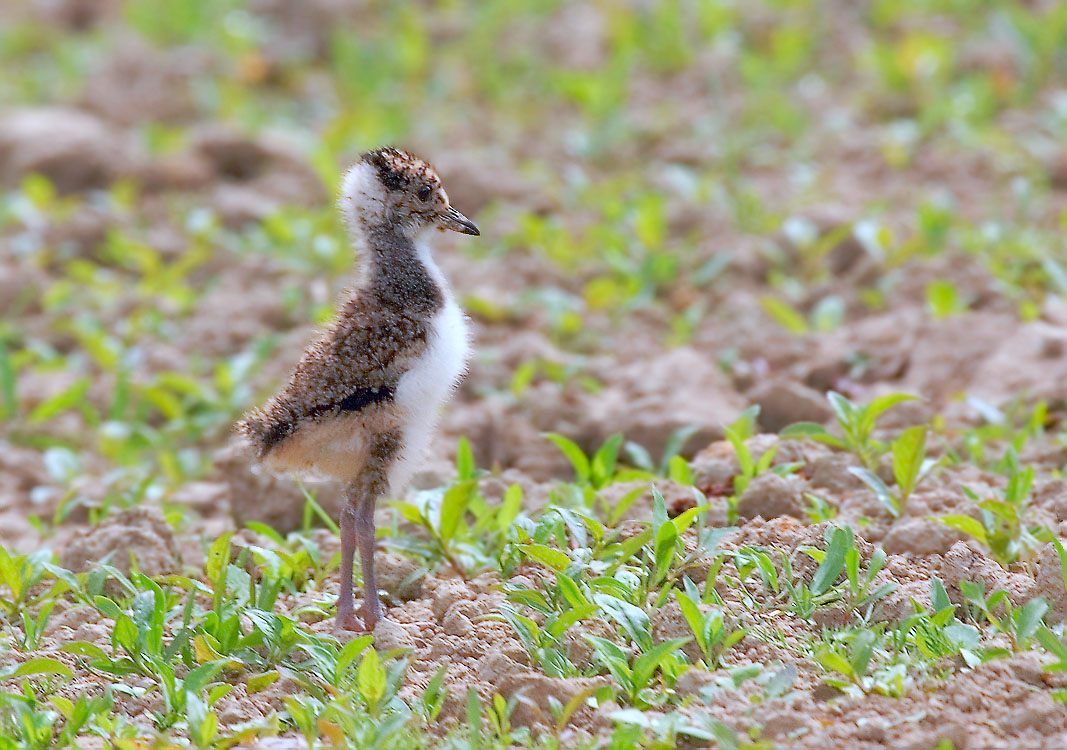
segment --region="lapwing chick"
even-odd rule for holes
[[[377,499],[402,491],[429,444],[440,406],[448,399],[465,370],[470,348],[467,323],[429,249],[430,230],[440,228],[478,236],[478,227],[451,205],[436,170],[422,159],[392,147],[366,152],[344,177],[339,205],[360,260],[357,281],[341,302],[333,320],[304,353],[286,385],[261,408],[248,413],[237,428],[250,442],[260,463],[271,471],[339,481],[345,486],[345,503],[339,522],[342,547],[341,584],[336,617],[339,628],[371,631],[382,615],[374,568],[375,531],[373,517]],[[361,617],[354,611],[353,562],[357,545],[361,559],[364,595]]]

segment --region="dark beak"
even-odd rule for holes
[[[454,208],[450,206],[444,216],[439,219],[441,226],[450,230],[470,235],[480,235],[480,231],[475,224]]]

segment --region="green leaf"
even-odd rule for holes
[[[710,505],[698,505],[683,512],[670,521],[679,535],[683,534],[693,523],[698,515],[709,509]],[[704,496],[699,496],[702,500]]]
[[[640,608],[614,596],[603,594],[595,594],[593,598],[597,605],[623,628],[632,641],[644,647],[651,644],[650,622],[646,613]]]
[[[570,578],[561,572],[556,572],[557,585],[564,598],[571,607],[578,607],[588,605],[589,601],[576,583]]]
[[[698,424],[690,424],[678,428],[672,431],[666,442],[660,462],[659,469],[659,474],[666,474],[671,459],[680,454],[692,436],[696,434],[701,428]]]
[[[797,422],[783,428],[779,433],[780,437],[787,438],[813,438],[821,436],[831,436],[824,425],[812,422]]]
[[[938,280],[929,283],[926,287],[925,294],[928,307],[932,316],[936,319],[941,319],[952,315],[964,309],[965,305],[961,302],[956,285],[950,281]]]
[[[346,644],[337,655],[335,673],[337,680],[345,673],[349,666],[355,662],[356,658],[366,650],[373,641],[373,635],[365,635],[353,639]]]
[[[1057,551],[1060,561],[1063,580],[1065,590],[1067,590],[1067,551],[1059,539],[1054,537],[1051,541]]]
[[[561,551],[541,544],[534,544],[530,543],[520,545],[520,548],[526,556],[558,572],[564,572],[570,567],[571,561],[569,557]]]
[[[222,661],[212,661],[200,665],[191,670],[185,678],[183,682],[183,688],[186,692],[199,693],[222,669],[226,663]]]
[[[1023,644],[1033,637],[1037,630],[1043,624],[1043,617],[1050,607],[1043,597],[1036,597],[1025,604],[1018,613],[1015,638],[1019,644]]]
[[[765,294],[759,300],[762,307],[774,320],[791,333],[798,336],[806,335],[809,331],[809,325],[803,316],[785,301]]]
[[[957,648],[972,650],[978,648],[980,641],[980,633],[978,629],[971,625],[959,623],[955,623],[945,626],[942,632]]]
[[[747,479],[755,476],[755,462],[752,457],[751,453],[745,444],[742,435],[729,426],[724,431],[727,438],[732,445],[741,470],[741,475]]]
[[[661,525],[654,546],[655,550],[655,570],[654,580],[657,584],[667,572],[674,557],[679,536],[675,527],[672,523],[668,522]]]
[[[688,462],[684,457],[677,455],[670,458],[668,465],[668,478],[683,486],[692,486],[695,481],[693,472]]]
[[[545,433],[544,437],[558,447],[569,460],[575,473],[577,480],[581,483],[589,483],[591,469],[589,460],[579,446],[567,438],[557,433]]]
[[[7,418],[13,418],[17,412],[17,400],[16,395],[17,375],[13,359],[6,346],[0,343],[0,417]]]
[[[839,437],[832,434],[821,424],[810,422],[799,422],[788,426],[779,431],[780,437],[787,439],[808,439],[839,448],[846,448],[846,443]]]
[[[815,656],[820,665],[829,671],[834,671],[851,678],[855,674],[851,663],[843,657],[825,646],[817,650]]]
[[[597,488],[601,487],[608,483],[614,475],[619,451],[623,441],[623,433],[616,433],[609,437],[593,457],[590,469],[590,473],[593,485]]]
[[[874,632],[870,630],[861,630],[856,636],[852,646],[850,661],[854,674],[861,676],[865,674],[871,657],[876,637]]]
[[[481,747],[480,737],[481,731],[481,709],[480,698],[474,687],[469,687],[468,692],[466,709],[467,719],[467,724],[471,732],[470,741],[471,747],[476,749]]]
[[[523,503],[523,490],[521,485],[517,484],[513,484],[509,486],[499,507],[495,521],[497,528],[502,530],[509,528],[518,516],[522,509]]]
[[[472,479],[476,477],[477,471],[470,443],[466,437],[460,437],[458,443],[456,459],[457,478],[461,481]]]
[[[938,577],[931,578],[931,599],[934,613],[940,612],[950,607],[954,609],[942,582]]]
[[[639,689],[647,686],[652,676],[666,656],[693,639],[687,636],[669,640],[656,645],[637,658],[633,664],[632,671],[634,685]]]
[[[899,517],[900,511],[897,501],[888,488],[878,475],[865,467],[849,467],[848,471],[863,481],[875,494],[880,503],[886,508],[893,517]]]
[[[985,527],[980,521],[969,516],[958,514],[950,514],[934,518],[934,520],[956,529],[975,538],[984,545],[988,547],[989,543]]]
[[[706,651],[707,644],[703,634],[704,630],[703,626],[704,618],[696,602],[684,593],[677,589],[674,590],[675,597],[683,616],[697,640],[702,651]]]
[[[847,430],[851,430],[856,422],[856,415],[860,407],[854,404],[841,394],[835,391],[829,391],[826,395],[837,420],[840,425]]]
[[[903,393],[893,393],[881,396],[874,399],[863,408],[864,414],[864,427],[868,430],[873,429],[875,422],[879,416],[893,407],[903,402],[910,401],[921,400],[919,396]]]
[[[591,617],[599,612],[599,608],[593,603],[580,605],[568,610],[559,616],[555,621],[550,624],[546,623],[546,632],[553,638],[559,638],[576,623],[587,618]]]
[[[444,492],[441,503],[438,533],[442,541],[448,542],[453,539],[477,486],[477,480],[471,479],[455,483]]]
[[[27,418],[27,422],[32,425],[44,422],[51,418],[76,406],[85,399],[91,380],[87,377],[83,377],[61,392],[40,403],[32,410]]]
[[[583,636],[592,644],[597,655],[618,683],[629,692],[632,688],[633,684],[632,672],[629,667],[626,655],[618,645],[604,638],[588,635]]]
[[[91,659],[103,659],[107,658],[106,652],[99,646],[89,642],[77,641],[63,644],[59,648],[60,651],[71,653],[87,657]]]
[[[375,649],[368,649],[364,655],[357,673],[357,686],[361,695],[369,705],[376,705],[385,693],[386,685],[386,672]]]
[[[74,675],[68,666],[55,659],[44,657],[37,657],[29,660],[13,668],[9,667],[0,672],[0,680],[39,674],[58,674],[70,680]]]
[[[651,486],[653,498],[653,504],[651,524],[652,534],[654,539],[658,540],[662,527],[668,523],[668,516],[665,505],[665,500],[654,483]]]
[[[925,455],[925,447],[927,428],[923,425],[907,428],[892,442],[892,463],[895,480],[903,496],[908,496],[914,488],[922,468]]]
[[[1046,665],[1045,669],[1051,671],[1067,671],[1067,646],[1053,633],[1046,627],[1040,627],[1036,632],[1035,637],[1047,651],[1058,659],[1058,662],[1050,665]]]
[[[810,587],[813,594],[820,595],[830,588],[844,569],[846,555],[848,550],[852,545],[852,538],[851,529],[835,527],[826,550],[826,554],[815,573]]]
[[[276,670],[269,672],[253,675],[248,678],[246,684],[246,692],[249,694],[254,694],[263,690],[276,682],[280,677],[280,673]]]

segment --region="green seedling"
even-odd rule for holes
[[[457,478],[446,487],[417,492],[411,501],[399,501],[394,503],[405,520],[418,526],[425,532],[427,539],[414,538],[409,534],[396,534],[391,544],[404,552],[418,556],[431,566],[445,562],[464,577],[499,564],[514,523],[522,510],[522,489],[517,485],[510,486],[500,504],[489,505],[478,490],[478,479],[483,473],[476,469],[469,442],[461,437],[457,452]]]
[[[804,497],[807,503],[805,512],[811,524],[816,524],[832,520],[837,516],[838,508],[827,500],[811,493],[805,493]]]
[[[819,563],[809,586],[792,584],[788,588],[798,614],[805,617],[810,616],[814,609],[835,601],[842,601],[850,610],[870,612],[873,605],[896,589],[894,584],[888,583],[875,587],[875,580],[887,560],[885,552],[879,548],[873,552],[865,570],[861,570],[860,555],[850,528],[832,527],[828,532],[828,546],[823,550],[803,546],[801,550]],[[786,575],[783,579],[788,582],[791,576]],[[845,579],[837,584],[843,573]]]
[[[656,588],[667,576],[680,553],[684,552],[682,537],[700,514],[707,510],[707,506],[697,506],[686,510],[672,520],[668,518],[664,498],[653,484],[653,509],[651,529],[654,565],[649,583],[649,588]],[[684,570],[684,566],[675,566],[673,576],[675,577]]]
[[[1017,456],[1021,454],[1028,442],[1042,435],[1048,418],[1048,407],[1045,401],[1039,401],[1031,407],[1021,398],[1015,399],[1003,409],[970,394],[965,401],[984,419],[984,424],[965,430],[960,437],[969,461],[980,467],[1000,472],[1007,470],[1013,454]],[[965,460],[950,450],[949,454],[957,463]],[[997,453],[991,456],[991,449],[997,449]]]
[[[982,500],[970,489],[964,486],[963,491],[978,506],[980,518],[959,514],[950,514],[934,518],[939,522],[966,533],[988,549],[992,557],[1004,566],[1030,557],[1048,537],[1047,533],[1039,527],[1029,528],[1024,525],[1028,509],[1030,489],[1034,479],[1034,467],[1021,468],[1013,452],[1008,453],[1008,483],[1004,490],[1002,499],[993,498]]]
[[[748,634],[748,629],[736,628],[734,623],[727,622],[722,611],[716,608],[711,608],[705,612],[701,612],[698,601],[687,594],[675,589],[675,597],[699,647],[703,656],[703,664],[706,669],[713,670],[718,668],[723,654]]]
[[[996,631],[1008,635],[1011,640],[1013,653],[1026,649],[1038,630],[1043,624],[1043,619],[1049,608],[1047,601],[1041,597],[1034,598],[1021,607],[1014,606],[1010,600],[1008,592],[1002,590],[986,596],[984,583],[980,580],[976,582],[961,580],[958,585],[972,612],[972,617],[993,626]],[[1000,655],[998,651],[989,651],[989,655]]]
[[[590,605],[577,609],[571,609],[563,613],[553,613],[543,626],[538,626],[534,620],[521,614],[509,605],[505,604],[500,607],[501,616],[511,625],[527,652],[532,663],[537,665],[548,675],[554,677],[567,677],[576,675],[579,671],[566,655],[566,649],[560,640],[571,626],[583,618],[592,616],[598,611],[596,606]]]
[[[760,298],[760,304],[769,315],[786,330],[796,336],[804,336],[810,332],[810,327],[803,315],[785,301],[779,298],[765,295]]]
[[[42,549],[30,554],[13,555],[0,545],[0,584],[6,587],[8,596],[0,596],[0,605],[7,620],[14,620],[22,615],[26,606],[48,597],[54,597],[59,592],[50,590],[41,592],[36,589],[47,572],[47,566],[52,556],[50,550]]]
[[[650,689],[651,681],[657,670],[661,671],[669,689],[673,684],[672,674],[678,659],[672,656],[673,652],[689,641],[690,637],[672,639],[648,648],[631,661],[624,650],[612,641],[595,636],[586,635],[585,638],[593,645],[597,658],[608,670],[620,687],[623,694],[631,705],[640,708],[648,708],[663,702],[666,698],[664,694],[656,695]]]
[[[925,290],[927,308],[933,319],[942,319],[957,314],[966,310],[969,303],[962,298],[956,285],[949,281],[939,280],[928,283]]]
[[[687,425],[675,429],[668,437],[662,454],[658,462],[654,460],[650,453],[642,446],[632,441],[628,441],[622,446],[631,464],[638,470],[624,472],[617,479],[629,478],[638,479],[650,478],[654,475],[667,477],[686,485],[692,485],[692,474],[682,453],[688,442],[700,429],[698,425]]]
[[[872,661],[876,655],[881,655],[880,635],[874,631],[864,630],[840,632],[831,642],[825,642],[815,649],[814,658],[829,674],[823,680],[828,684],[847,692],[853,690],[862,695],[877,694],[901,698],[909,684],[905,665],[897,664],[884,669],[872,669]]]
[[[772,446],[763,453],[758,459],[754,458],[744,441],[752,436],[754,422],[758,414],[758,407],[754,407],[733,424],[725,428],[725,435],[733,447],[740,467],[740,473],[733,478],[733,493],[735,497],[739,497],[755,477],[769,469],[773,461],[778,446]],[[734,509],[734,517],[727,520],[732,524],[736,522],[736,509]]]
[[[925,444],[927,428],[923,426],[915,426],[905,430],[891,444],[892,466],[897,489],[896,493],[891,491],[878,474],[865,467],[852,467],[848,470],[862,480],[875,494],[879,501],[893,517],[900,517],[908,498],[921,478],[928,472],[934,462],[925,458]]]
[[[868,471],[877,472],[881,456],[886,452],[885,444],[875,439],[874,434],[878,418],[894,406],[906,401],[917,400],[917,396],[902,393],[890,394],[876,398],[866,405],[855,404],[837,392],[831,391],[826,395],[843,436],[833,435],[821,424],[801,422],[785,428],[780,433],[782,437],[803,438],[810,439],[854,453]]]
[[[1035,638],[1045,649],[1048,653],[1058,660],[1045,666],[1045,670],[1057,672],[1067,672],[1067,645],[1048,628],[1043,626],[1035,630]],[[1067,700],[1067,690],[1062,689],[1056,692],[1058,699],[1062,701]]]
[[[576,443],[557,433],[547,433],[543,436],[555,445],[568,458],[574,471],[577,484],[591,486],[595,489],[600,489],[616,480],[619,451],[623,444],[623,437],[621,433],[617,433],[608,438],[604,443],[591,457],[587,457]]]

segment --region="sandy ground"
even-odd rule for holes
[[[814,122],[809,162],[821,165],[817,193],[793,193],[787,166],[752,163],[751,187],[767,201],[781,195],[791,215],[820,233],[844,227],[795,304],[804,314],[831,294],[840,300],[846,316],[834,330],[794,335],[769,316],[759,300],[776,292],[779,270],[806,262],[786,231],[757,238],[728,226],[721,205],[667,201],[667,231],[692,237],[697,261],[724,258],[725,271],[708,285],[672,280],[656,304],[625,313],[587,310],[575,335],[557,336],[543,290],[579,298],[597,266],[562,267],[529,246],[503,253],[439,238],[438,255],[461,300],[491,300],[503,313],[470,305],[478,351],[470,373],[442,420],[439,438],[414,485],[435,487],[452,477],[451,454],[460,435],[470,439],[478,465],[493,472],[484,482],[487,497],[505,482],[522,484],[530,509],[547,504],[552,486],[571,477],[569,464],[541,433],[558,431],[590,451],[619,431],[658,457],[678,427],[696,426],[685,449],[700,488],[725,522],[723,494],[740,468],[721,430],[751,404],[761,406],[754,452],[778,445],[775,463],[799,462],[791,476],[763,475],[739,498],[740,527],[724,537],[723,550],[757,544],[783,551],[797,567],[807,559],[798,548],[822,543],[825,525],[810,523],[805,496],[816,495],[839,509],[834,523],[851,525],[868,557],[878,544],[890,555],[879,580],[898,586],[879,606],[875,621],[895,621],[930,599],[930,578],[938,576],[959,603],[959,580],[981,580],[988,591],[1007,590],[1017,605],[1041,595],[1051,604],[1050,622],[1067,616],[1067,598],[1057,557],[1049,545],[1024,562],[1002,567],[961,534],[929,519],[947,513],[975,514],[964,486],[981,493],[1003,487],[1005,477],[967,461],[934,471],[894,519],[850,471],[854,458],[810,441],[782,441],[772,433],[796,421],[832,422],[824,392],[832,388],[859,402],[893,391],[921,396],[886,415],[884,436],[936,419],[933,454],[962,451],[961,435],[982,423],[981,402],[1007,409],[1045,402],[1048,414],[1020,457],[1037,471],[1027,521],[1067,535],[1067,483],[1059,476],[1067,457],[1061,431],[1067,396],[1067,304],[1050,296],[1028,321],[979,257],[956,249],[889,265],[848,228],[877,199],[882,223],[907,237],[920,193],[949,192],[968,218],[1000,216],[1022,156],[922,146],[910,164],[890,170],[880,158],[881,129],[861,126],[838,132]],[[169,263],[191,251],[190,232],[168,212],[168,201],[213,208],[224,228],[260,221],[283,204],[323,205],[330,199],[299,147],[284,137],[250,135],[201,117],[188,89],[188,72],[213,65],[195,50],[158,51],[130,41],[97,65],[70,102],[0,111],[0,185],[15,186],[30,172],[47,174],[61,194],[76,196],[132,178],[143,186],[132,209],[81,200],[63,215],[6,224],[0,254],[0,310],[18,342],[37,341],[63,354],[80,346],[44,300],[79,260],[109,268],[103,248],[108,232],[122,227],[153,246]],[[783,697],[756,701],[757,685],[716,691],[712,676],[695,674],[678,685],[694,715],[708,715],[782,747],[920,748],[1057,747],[1067,746],[1067,711],[1049,696],[1065,679],[1042,669],[1046,657],[1032,651],[946,674],[914,674],[904,697],[843,698],[821,685],[822,670],[792,646],[821,632],[824,622],[795,618],[768,598],[758,617],[740,604],[736,588],[720,587],[728,609],[755,630],[780,630],[778,643],[749,635],[725,655],[724,667],[771,663],[796,670],[793,690]],[[72,489],[90,507],[109,493],[109,461],[88,451],[73,482],[60,482],[26,434],[68,437],[86,428],[76,414],[0,434],[0,543],[21,553],[48,545],[75,572],[111,552],[132,550],[143,572],[157,576],[200,568],[204,540],[259,520],[283,532],[300,527],[304,501],[296,483],[252,473],[222,424],[206,432],[195,445],[207,459],[200,477],[92,526],[83,507],[43,533],[29,518],[49,518]],[[534,668],[508,624],[489,618],[504,599],[493,573],[465,581],[442,570],[410,583],[413,561],[382,552],[388,619],[374,632],[379,649],[408,648],[413,656],[404,695],[415,695],[445,662],[452,694],[442,718],[462,719],[467,686],[484,696],[525,694],[512,719],[518,725],[546,726],[550,695],[562,703],[605,678],[553,679]],[[266,334],[275,335],[271,357],[249,374],[244,406],[279,383],[311,334],[309,307],[328,305],[345,283],[344,274],[312,279],[279,259],[217,245],[188,278],[200,292],[186,302],[157,302],[176,322],[165,337],[146,329],[122,334],[141,353],[130,373],[135,382],[246,351]],[[454,205],[478,219],[491,248],[513,233],[525,212],[556,213],[567,230],[579,233],[591,218],[567,215],[558,181],[570,159],[560,137],[533,141],[506,133],[489,147],[479,132],[448,143],[428,133],[411,144],[439,163]],[[109,621],[90,607],[54,611],[40,652],[75,664],[56,647],[75,639],[109,646]],[[695,138],[650,136],[647,150],[620,154],[620,163],[656,184],[655,163],[715,165]],[[284,680],[252,696],[239,686],[217,708],[225,725],[276,711],[290,685]],[[27,412],[76,381],[78,371],[43,369],[18,383],[20,408]],[[175,154],[146,153],[134,125],[145,118],[188,126],[189,137]],[[924,291],[933,280],[952,281],[969,307],[943,319],[929,315]],[[579,710],[567,731],[578,737],[610,732],[614,706]],[[91,310],[101,328],[119,332],[138,299],[131,292]],[[1052,226],[1067,204],[1067,184],[1052,179],[1031,220]],[[115,378],[83,357],[90,401],[106,409]],[[652,618],[658,638],[686,633],[678,607],[668,604]],[[278,603],[287,612],[336,595],[335,574],[322,587]],[[694,302],[704,311],[689,337],[671,337],[671,319]],[[638,74],[632,92],[652,112],[662,95]],[[290,43],[315,48],[325,21],[294,30]],[[531,384],[518,393],[511,386],[516,367],[540,363]],[[81,672],[64,693],[96,691],[101,678]],[[129,716],[145,716],[158,696],[127,700]],[[679,100],[672,136],[698,116]],[[176,532],[158,508],[190,508]],[[1003,130],[1027,133],[1033,124],[1008,112]],[[577,14],[574,34],[596,37],[598,24]],[[321,487],[318,500],[334,513],[340,500],[335,488]],[[607,178],[617,166],[583,164],[591,180]],[[588,646],[576,634],[573,658],[589,660]],[[303,308],[286,304],[292,288],[302,289]],[[823,90],[805,104],[816,112],[830,94]],[[322,530],[321,548],[335,551],[336,539]],[[863,295],[876,287],[881,304],[868,306]],[[548,175],[524,168],[534,160],[549,166]],[[672,82],[677,92],[688,85],[684,71]],[[596,58],[597,44],[572,46]],[[648,504],[637,504],[634,518],[647,518]],[[382,507],[379,522],[389,525],[393,510]],[[686,493],[666,482],[667,498]]]

